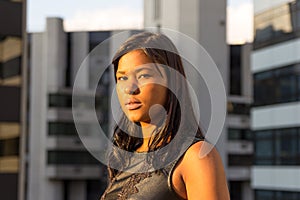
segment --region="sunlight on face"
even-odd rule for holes
[[[121,57],[118,64],[118,69],[116,73],[117,85],[117,92],[119,100],[121,106],[123,111],[128,118],[130,120],[134,122],[146,123],[146,124],[151,122],[149,114],[150,108],[154,105],[159,104],[157,105],[165,106],[167,99],[167,78],[165,70],[161,66],[157,65],[150,60],[142,50],[134,50],[126,54]],[[151,119],[160,118],[159,114],[162,113],[158,110],[151,113]]]

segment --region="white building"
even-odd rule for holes
[[[254,47],[251,57],[251,69],[254,79],[254,107],[251,112],[252,116],[252,128],[255,134],[255,165],[252,170],[252,186],[255,190],[255,199],[259,200],[273,199],[271,200],[287,199],[291,200],[300,199],[300,101],[300,39],[299,35],[300,31],[300,0],[278,0],[274,1],[262,0],[254,0],[255,27],[254,25],[255,34]]]
[[[74,32],[68,33],[63,30],[63,20],[56,18],[48,18],[45,32],[39,33],[33,33],[29,35],[29,50],[30,87],[29,124],[28,154],[27,167],[28,165],[27,195],[27,199],[34,200],[68,200],[80,200],[99,199],[101,194],[106,186],[106,180],[105,167],[88,152],[86,150],[78,136],[74,125],[72,113],[72,86],[74,82],[77,71],[83,60],[94,47],[111,35],[110,31],[94,32]],[[100,67],[107,61],[110,51],[109,45],[107,45],[106,50],[97,56],[89,60],[89,67],[82,72],[86,75],[81,77],[80,82],[82,93],[82,98],[92,98],[91,84],[98,77],[95,77],[93,71],[95,67]],[[97,100],[108,104],[109,76],[108,71],[103,78],[100,90],[96,94],[96,107],[99,121],[104,127],[108,128],[109,115],[107,111],[109,107],[102,106],[97,110]],[[89,123],[93,109],[87,104],[81,101],[82,110],[79,122],[86,131],[87,139],[90,133],[91,127],[96,124]]]

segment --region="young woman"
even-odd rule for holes
[[[123,115],[114,130],[113,140],[114,146],[109,158],[110,162],[108,169],[109,173],[109,184],[101,199],[105,200],[130,199],[147,199],[160,200],[187,199],[224,200],[229,199],[229,195],[224,171],[221,159],[216,149],[214,149],[204,157],[200,158],[199,153],[202,145],[206,142],[194,114],[185,78],[185,74],[181,58],[171,40],[162,34],[144,32],[135,35],[130,38],[120,47],[113,60],[118,99],[122,109]],[[141,164],[146,171],[135,170],[136,165]],[[144,156],[145,160],[140,160],[134,155]]]

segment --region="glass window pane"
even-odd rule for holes
[[[256,141],[255,150],[256,156],[259,157],[272,157],[273,155],[273,147],[272,140],[258,140],[260,141]]]
[[[276,199],[273,197],[275,196],[273,191],[272,191],[256,190],[255,193],[255,199],[258,200],[272,200]]]
[[[228,131],[228,139],[231,140],[239,140],[240,138],[240,133],[239,129],[233,129],[229,128]]]
[[[276,142],[275,148],[277,164],[287,164],[285,165],[293,164],[297,164],[297,133],[296,129],[282,129],[277,131]]]
[[[296,81],[297,81],[295,76],[289,75],[291,76],[288,76],[280,77],[279,82],[279,86],[278,90],[279,90],[278,98],[280,102],[289,101],[293,101],[297,100],[296,94],[297,88]]]
[[[48,151],[48,164],[65,165],[71,164],[75,165],[94,164],[99,164],[99,161],[90,154],[89,152],[85,151],[60,151],[56,150],[54,151]]]
[[[297,85],[298,85],[297,92],[297,99],[299,102],[300,98],[300,76],[298,76]]]
[[[19,137],[16,138],[10,139],[8,139],[0,140],[0,156],[15,156],[19,155]]]
[[[273,164],[274,156],[273,158],[274,153],[273,146],[273,139],[272,141],[273,136],[273,132],[270,130],[267,130],[263,131],[256,131],[255,134],[255,164],[258,165],[268,165]]]
[[[298,198],[300,193],[298,192],[292,192],[282,191],[278,191],[276,195],[277,199],[284,200],[299,200],[299,198]]]

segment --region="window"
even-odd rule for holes
[[[258,200],[275,200],[274,195],[275,197],[275,193],[276,192],[272,191],[256,190],[255,193],[255,199]]]
[[[67,164],[74,165],[78,165],[93,164],[97,164],[101,163],[88,152],[86,151],[57,151],[53,150],[55,151],[48,151],[48,164],[65,165],[69,165]]]
[[[260,131],[255,131],[255,143],[254,141],[255,147],[255,164],[258,165],[300,165],[300,128],[287,128],[285,129],[268,130]]]
[[[297,129],[284,129],[275,132],[276,134],[275,144],[276,156],[276,164],[283,165],[296,164],[297,162],[297,142],[298,144],[297,137],[298,139]]]
[[[94,135],[95,131],[97,131],[99,127],[99,124],[85,123],[78,123],[76,127],[75,128],[75,124],[72,122],[49,122],[48,125],[48,134],[51,136],[73,136],[77,137],[78,135],[77,131],[79,128],[80,132],[81,133],[85,133],[85,136],[89,136]],[[101,128],[102,127],[104,132],[107,133],[108,131],[108,127],[107,123],[101,124]]]
[[[235,95],[241,95],[241,91],[242,83],[241,78],[242,80],[242,73],[241,58],[242,46],[240,45],[230,45],[230,94]]]
[[[278,86],[278,100],[279,102],[290,101],[297,101],[297,82],[297,78],[296,76],[292,76],[286,75],[288,76],[283,76],[279,79]]]
[[[49,106],[52,107],[72,107],[72,95],[55,94],[50,94],[49,97]]]
[[[241,200],[242,198],[242,191],[243,181],[230,181],[229,183],[230,195],[230,199],[233,200]]]
[[[231,166],[251,166],[253,162],[253,156],[251,155],[235,155],[229,154],[228,159],[228,165]]]
[[[296,99],[300,100],[300,96],[299,98],[300,94],[299,96],[300,92],[300,76],[297,76],[297,87],[298,85],[297,89],[298,93],[298,98]]]
[[[106,96],[96,96],[95,98],[92,96],[72,96],[72,94],[49,94],[49,107],[57,107],[68,108],[72,108],[72,100],[77,109],[79,107],[90,109],[93,109],[92,105],[94,102],[96,109],[101,109],[101,111],[107,111],[108,107],[108,97]]]
[[[21,96],[21,91],[20,87],[4,86],[0,86],[1,103],[0,104],[0,121],[3,122],[19,122],[20,120],[20,116],[21,102],[20,104]]]
[[[48,125],[48,134],[51,135],[65,135],[76,136],[77,134],[77,132],[74,123],[62,122],[49,122]]]
[[[251,106],[249,104],[245,104],[239,103],[228,102],[227,106],[227,110],[229,114],[245,115],[249,115],[250,114],[250,110]]]
[[[246,140],[251,141],[253,137],[251,131],[248,129],[241,129],[229,128],[228,131],[228,140]]]
[[[300,100],[300,64],[296,64],[277,69],[263,72],[256,73],[254,76],[254,106],[260,106],[291,102]]]
[[[11,77],[20,75],[21,71],[20,72],[21,61],[21,57],[17,57],[12,59],[11,59],[5,62],[0,63],[0,78],[3,79],[9,78]]]
[[[15,156],[19,155],[19,137],[17,138],[1,140],[0,141],[0,156]]]
[[[277,191],[276,194],[277,199],[280,200],[299,200],[300,196],[300,192],[293,192],[281,191]]]
[[[89,51],[91,51],[98,45],[105,40],[109,38],[111,33],[109,32],[111,31],[99,31],[101,32],[96,31],[94,32],[89,32]]]
[[[300,197],[300,192],[281,191],[265,190],[255,190],[255,199],[258,200],[298,200]]]

